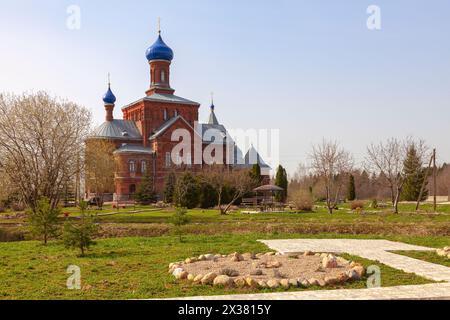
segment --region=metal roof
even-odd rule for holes
[[[284,191],[284,189],[275,185],[264,185],[254,189],[252,190],[256,192],[273,191]]]
[[[199,124],[198,129],[199,127],[199,133],[202,137],[203,141],[208,143],[213,142],[214,142],[215,137],[220,135],[223,139],[223,143],[226,143],[227,132],[226,128],[222,125],[218,124]]]
[[[162,134],[179,119],[181,118],[183,118],[179,115],[172,118],[167,121],[151,135],[149,139],[151,140],[156,138]]]
[[[163,40],[160,34],[159,34],[158,38],[154,44],[152,46],[148,48],[146,52],[146,56],[149,61],[156,60],[163,60],[172,61],[174,57],[174,54],[172,49],[168,46],[166,44]]]
[[[105,122],[95,129],[90,137],[93,138],[116,139],[129,140],[141,140],[142,137],[134,121],[122,120],[115,120],[111,121],[107,121]]]
[[[208,124],[213,125],[219,125],[219,123],[214,111],[214,106],[211,106],[211,111],[209,119]]]
[[[245,156],[245,165],[250,166],[252,166],[256,164],[259,164],[261,168],[270,168],[270,166],[266,164],[256,149],[252,146]]]
[[[154,93],[154,94],[145,97],[139,100],[127,105],[122,108],[122,110],[127,108],[137,103],[137,102],[146,101],[151,101],[169,103],[183,104],[195,106],[199,106],[200,104],[196,102],[187,99],[171,94]]]
[[[124,144],[114,152],[114,154],[129,153],[135,153],[148,154],[152,154],[155,152],[150,148],[139,145],[128,144]]]

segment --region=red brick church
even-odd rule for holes
[[[200,163],[194,159],[194,143],[200,141],[201,151],[216,143],[214,139],[206,137],[204,132],[214,130],[226,138],[227,132],[224,126],[220,124],[216,117],[214,104],[211,105],[211,112],[208,123],[199,124],[198,119],[200,104],[196,102],[174,95],[175,91],[170,85],[171,65],[174,55],[172,49],[167,46],[160,33],[155,43],[147,49],[146,55],[150,68],[150,84],[145,97],[122,107],[123,119],[114,119],[113,115],[116,99],[110,85],[103,99],[106,115],[106,121],[97,128],[87,142],[94,139],[102,139],[112,142],[117,148],[114,153],[117,168],[114,180],[114,200],[128,200],[135,191],[143,176],[148,172],[152,174],[157,193],[161,194],[164,188],[165,178],[172,171],[188,170],[199,173],[206,164],[201,158]],[[250,149],[244,158],[237,145],[233,144],[233,158],[230,167],[250,167],[258,161],[262,169],[263,175],[269,175],[270,168],[261,158],[254,148]],[[172,141],[172,133],[178,129],[185,129],[192,137],[189,154],[181,155],[185,160],[182,165],[173,161],[172,151],[179,141]],[[221,143],[226,150],[227,143],[225,138]],[[227,153],[224,149],[224,163],[231,163],[226,161]]]

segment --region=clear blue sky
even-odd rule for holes
[[[419,1],[408,0],[288,1],[193,1],[142,1],[94,0],[50,1],[0,0],[0,91],[19,92],[44,89],[92,109],[97,124],[104,119],[104,111],[101,98],[106,89],[106,74],[111,71],[114,91],[118,99],[115,115],[120,118],[120,107],[142,97],[149,84],[148,66],[144,50],[156,40],[157,18],[161,17],[164,40],[176,52],[172,70],[172,85],[180,96],[202,103],[201,120],[207,118],[211,90],[215,92],[217,116],[222,123],[231,128],[279,128],[281,132],[281,161],[291,173],[299,163],[307,160],[311,145],[325,138],[338,140],[360,160],[364,157],[366,145],[391,136],[402,137],[412,135],[426,139],[431,146],[437,146],[441,161],[450,161],[449,135],[450,131],[450,4],[449,0]],[[379,5],[382,16],[382,31],[369,31],[366,26],[367,7],[372,4]],[[66,27],[67,7],[73,3],[81,7],[81,29],[73,32]]]

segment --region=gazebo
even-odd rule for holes
[[[275,200],[275,196],[276,192],[280,192],[284,191],[284,189],[275,185],[264,185],[252,190],[255,192],[256,196],[256,203],[261,205],[261,206],[264,212],[268,209],[272,209],[277,206],[277,204]],[[260,198],[259,194],[263,194]]]

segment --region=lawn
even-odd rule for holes
[[[318,205],[313,212],[260,213],[254,214],[243,214],[239,211],[231,212],[227,215],[220,215],[217,210],[205,210],[199,209],[189,210],[188,214],[191,223],[183,228],[184,232],[190,234],[216,235],[226,233],[234,234],[255,233],[314,234],[325,233],[385,235],[444,236],[450,236],[450,214],[444,212],[449,211],[450,205],[441,205],[443,213],[438,215],[424,212],[416,213],[412,204],[401,204],[399,214],[393,214],[390,209],[376,210],[365,209],[364,213],[356,213],[348,208],[349,204],[343,204],[340,209],[330,215],[323,206]],[[173,227],[170,223],[170,218],[174,212],[173,208],[159,209],[147,206],[137,206],[133,208],[122,209],[118,211],[107,205],[103,210],[92,210],[91,213],[98,214],[98,222],[102,224],[102,238],[140,236],[155,236],[172,235]],[[7,228],[16,232],[26,232],[26,218],[23,214],[3,213],[0,217],[0,230]],[[68,208],[63,211],[70,213],[70,218],[74,219],[80,214],[76,208]],[[427,209],[429,205],[425,205],[423,209]],[[61,216],[61,224],[65,218]]]
[[[409,251],[397,251],[399,252],[395,252],[395,253],[421,260],[450,267],[450,259],[448,258],[443,257],[439,256],[434,252]]]
[[[276,234],[272,235],[251,233],[243,235],[233,235],[227,234],[212,236],[201,235],[197,236],[189,235],[185,237],[185,242],[181,243],[175,237],[169,236],[145,238],[122,238],[99,240],[98,245],[92,248],[87,257],[80,258],[75,251],[67,250],[57,241],[52,242],[46,247],[35,241],[4,243],[0,243],[0,299],[129,299],[178,297],[197,295],[211,295],[256,292],[248,289],[222,289],[205,286],[194,286],[184,282],[178,282],[167,273],[168,264],[188,257],[210,252],[224,254],[235,252],[265,252],[269,250],[256,239],[283,238],[344,238],[376,238],[380,236],[355,236],[331,234],[310,235],[290,234]],[[353,256],[354,260],[361,262],[366,266],[373,264],[380,265],[382,273],[382,286],[430,283],[426,279]],[[442,247],[450,244],[449,237],[404,237],[396,236],[389,239],[415,244]],[[81,269],[83,291],[74,291],[66,289],[65,285],[68,275],[65,269],[70,265],[78,265]],[[365,281],[359,281],[345,285],[345,288],[365,288]],[[270,292],[265,290],[257,292]]]

